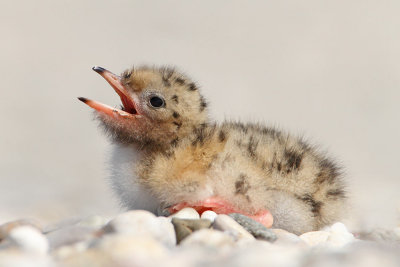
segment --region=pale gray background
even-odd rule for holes
[[[108,148],[107,141],[91,119],[91,110],[77,100],[76,96],[84,96],[113,105],[119,104],[118,97],[103,79],[91,70],[92,65],[100,65],[118,73],[133,64],[147,63],[176,65],[196,79],[210,102],[213,117],[219,120],[230,118],[267,122],[298,134],[303,134],[330,151],[346,168],[355,200],[353,218],[364,225],[393,224],[398,217],[400,179],[399,170],[400,140],[399,108],[400,85],[400,1],[337,0],[333,1],[214,1],[37,1],[0,1],[0,76],[1,80],[0,107],[0,222],[23,217],[34,217],[45,222],[56,221],[63,218],[96,214],[112,215],[119,212],[117,201],[113,198],[106,181],[107,170],[105,161]]]

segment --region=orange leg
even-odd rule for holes
[[[177,204],[169,208],[169,212],[172,214],[186,207],[192,207],[200,214],[207,210],[211,210],[217,213],[217,214],[221,214],[240,213],[249,217],[259,222],[268,228],[272,226],[273,222],[273,217],[271,213],[267,210],[261,210],[254,214],[249,214],[234,207],[224,200],[217,197],[211,197],[201,201],[197,202],[193,204],[189,204],[185,202]]]

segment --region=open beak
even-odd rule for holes
[[[113,88],[120,97],[123,107],[122,109],[117,109],[93,100],[82,97],[77,98],[92,108],[98,111],[111,116],[124,117],[132,117],[138,114],[133,100],[128,91],[122,83],[120,77],[105,69],[101,67],[96,66],[92,68],[92,69],[101,75]]]

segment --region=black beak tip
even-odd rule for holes
[[[91,69],[100,74],[105,71],[107,70],[99,66],[95,66]]]
[[[89,100],[87,98],[83,97],[78,97],[78,99],[84,103],[85,103]]]

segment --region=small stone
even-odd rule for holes
[[[265,240],[270,242],[274,242],[277,238],[274,232],[267,228],[262,224],[244,215],[237,213],[232,213],[228,215],[232,218],[244,228],[257,239]]]
[[[290,267],[301,266],[308,266],[306,265],[302,265],[301,261],[301,257],[304,253],[303,250],[293,246],[280,246],[270,242],[262,240],[255,240],[254,242],[250,242],[245,246],[236,248],[231,254],[231,257],[227,257],[225,261],[223,266],[286,266]]]
[[[313,249],[303,257],[303,263],[301,266],[313,267],[326,266],[352,266],[373,267],[377,266],[394,267],[400,266],[400,262],[399,247],[389,243],[379,242],[367,242],[362,241],[349,244],[343,249]]]
[[[290,245],[303,246],[307,246],[307,244],[298,236],[285,230],[281,229],[271,229],[275,234],[277,236],[277,240],[274,243],[274,244],[279,245]]]
[[[215,218],[219,215],[213,211],[209,210],[206,211],[204,211],[201,215],[201,219],[207,219],[211,221],[212,222],[214,222]]]
[[[61,260],[70,257],[70,256],[75,254],[82,253],[87,250],[88,246],[88,243],[86,242],[79,242],[72,245],[62,246],[54,250],[51,254],[54,258],[54,259]]]
[[[193,246],[210,247],[220,249],[224,247],[232,247],[235,243],[233,237],[225,233],[211,229],[202,229],[195,232],[183,240],[182,239],[181,246]]]
[[[77,225],[70,225],[72,226],[65,227],[51,232],[46,235],[50,245],[50,249],[53,250],[62,246],[72,245],[73,244],[84,241],[87,241],[95,237],[95,230],[91,228]]]
[[[85,218],[78,223],[77,224],[78,226],[85,227],[97,230],[104,226],[108,221],[107,219],[101,216],[95,215],[94,216],[90,216],[86,218]]]
[[[132,210],[119,215],[108,223],[103,229],[104,233],[109,233],[128,234],[128,235],[152,237],[167,246],[175,246],[176,242],[174,227],[168,218],[164,217],[157,217],[153,214],[147,211],[141,210]]]
[[[8,250],[0,250],[0,266],[3,267],[51,267],[56,266],[52,259],[48,255],[44,255],[32,253],[26,253],[26,252],[14,249]]]
[[[400,227],[396,227],[393,231],[395,239],[395,240],[400,241]]]
[[[163,203],[159,205],[156,211],[156,215],[158,216],[162,216],[167,217],[171,215],[170,210],[169,212],[169,207],[171,206],[164,204],[166,203]]]
[[[188,207],[186,208],[184,208],[176,213],[170,216],[170,217],[174,218],[187,219],[200,219],[200,217],[198,213],[195,209]]]
[[[308,245],[313,246],[319,245],[324,243],[327,242],[328,239],[330,235],[330,233],[325,231],[311,231],[313,232],[308,232],[301,235],[300,234],[300,239],[301,239],[308,244]]]
[[[346,245],[346,244],[354,241],[355,239],[354,235],[348,231],[347,227],[342,223],[339,222],[332,225],[329,230],[330,234],[327,240],[331,246],[332,245],[338,247]]]
[[[82,220],[82,218],[76,217],[72,218],[69,218],[52,224],[46,225],[43,229],[43,233],[46,234],[51,232],[54,231],[77,224]]]
[[[368,231],[364,231],[357,233],[357,237],[362,240],[374,241],[379,242],[387,242],[385,241],[393,242],[400,241],[400,232],[399,230],[396,234],[396,229],[392,230],[380,228],[376,228]]]
[[[48,241],[44,235],[36,228],[31,226],[26,225],[24,226],[19,226],[12,229],[6,239],[7,242],[25,252],[29,252],[30,253],[43,255],[47,254],[49,249],[49,245]]]
[[[18,220],[5,223],[0,226],[0,241],[5,238],[7,237],[7,236],[10,232],[13,229],[20,226],[27,226],[25,225],[31,226],[37,229],[41,232],[42,230],[42,228],[39,223],[33,220],[29,219],[20,219],[22,220]]]
[[[213,224],[213,228],[222,231],[230,233],[233,236],[237,239],[241,239],[254,240],[254,237],[248,232],[239,224],[233,219],[227,215],[223,214],[219,214],[215,219]]]
[[[100,254],[107,255],[112,258],[113,264],[106,266],[163,266],[168,255],[168,251],[162,243],[150,236],[140,236],[128,234],[115,234],[104,236],[96,245],[87,251],[100,252]],[[86,266],[93,266],[90,264]]]
[[[211,220],[201,219],[194,220],[188,219],[172,218],[172,223],[174,226],[175,231],[176,235],[176,239],[178,244],[193,232],[204,228],[209,228],[211,225]]]
[[[70,251],[69,255],[63,255],[61,256],[56,254],[55,257],[56,264],[51,266],[103,266],[101,267],[110,266],[117,266],[115,260],[109,254],[97,249],[89,249],[80,253],[74,251]]]

